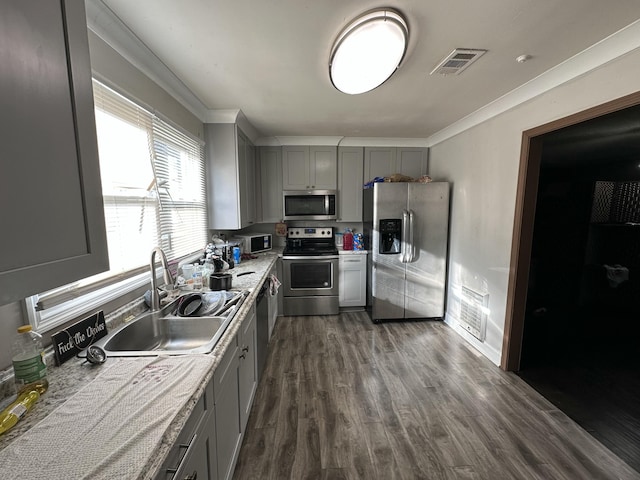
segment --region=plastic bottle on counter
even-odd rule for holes
[[[21,393],[15,401],[8,406],[5,410],[0,413],[0,435],[11,429],[30,410],[40,397],[38,390],[28,390]]]
[[[24,325],[18,328],[18,334],[14,339],[12,346],[12,360],[15,377],[15,383],[18,395],[24,391],[35,390],[42,395],[48,388],[47,371],[42,343],[42,337],[37,333],[32,331],[31,325]]]
[[[363,240],[363,234],[361,233],[357,233],[353,235],[353,250],[362,250],[364,249]]]
[[[352,229],[347,228],[344,233],[343,236],[343,250],[353,250],[353,234],[351,230]]]

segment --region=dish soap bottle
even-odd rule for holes
[[[18,394],[30,390],[36,390],[39,394],[43,394],[48,388],[48,381],[46,377],[47,372],[42,344],[42,337],[37,333],[32,331],[31,325],[25,325],[18,328],[18,334],[15,338],[12,345],[12,361],[14,370],[16,389]]]
[[[0,413],[0,435],[1,435],[15,426],[22,417],[30,410],[40,397],[40,395],[37,390],[28,390],[20,394],[16,400],[8,406],[5,410]]]

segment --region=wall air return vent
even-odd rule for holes
[[[482,294],[462,285],[461,300],[461,308],[460,312],[459,325],[473,335],[479,340],[484,342],[486,333],[487,313],[489,302],[489,294]]]
[[[482,49],[467,49],[457,48],[439,63],[430,73],[432,75],[436,73],[444,75],[457,75],[459,74],[468,67],[487,51]]]

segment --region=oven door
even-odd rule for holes
[[[283,297],[335,296],[338,296],[339,292],[338,283],[338,267],[339,257],[336,255],[331,255],[307,256],[302,255],[298,256],[283,256],[282,260],[283,270]]]

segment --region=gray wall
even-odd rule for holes
[[[635,50],[589,73],[576,78],[478,125],[430,147],[430,174],[434,179],[452,181],[452,199],[449,274],[446,321],[471,343],[496,364],[500,362],[504,328],[514,213],[522,135],[523,131],[635,92],[640,89],[637,80],[640,76],[640,51]],[[484,344],[456,326],[460,311],[459,293],[462,285],[484,294],[489,294],[489,314],[486,339]]]

